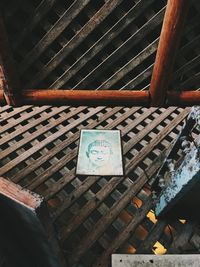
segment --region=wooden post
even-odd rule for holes
[[[0,90],[0,104],[1,106],[6,104],[4,96],[4,94],[3,90]]]
[[[5,83],[3,71],[2,66],[0,66],[0,105],[5,104],[4,91],[3,92],[5,84],[3,83]]]
[[[60,251],[50,219],[46,205],[43,198],[27,190],[22,189],[21,187],[5,179],[0,178],[0,212],[1,216],[0,225],[0,233],[1,237],[0,248],[10,265],[8,266],[23,267],[33,267],[37,266],[46,267],[62,267],[66,266],[62,257]]]
[[[16,69],[15,68],[15,63],[12,57],[12,55],[6,31],[1,13],[0,15],[0,59],[1,75],[1,79],[3,79],[3,89],[6,101],[8,105],[12,105],[13,106],[17,105],[18,100],[19,100],[18,96],[19,92],[20,84]]]
[[[172,73],[174,63],[177,50],[179,45],[181,34],[188,9],[190,1],[186,0],[168,0],[165,15],[161,32],[160,39],[157,52],[150,85],[151,106],[163,106],[165,102],[166,94],[170,80],[170,77]]]

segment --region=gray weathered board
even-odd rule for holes
[[[156,206],[155,212],[157,216],[167,216],[171,218],[174,217],[184,219],[200,219],[199,211],[198,213],[197,211],[200,198],[199,192],[200,186],[199,178],[200,176],[200,169],[199,150],[195,146],[191,148],[190,153],[187,153],[183,161],[172,177],[170,182],[167,186],[163,191]]]
[[[164,267],[180,267],[178,266],[185,267],[189,267],[187,266],[194,267],[199,267],[200,257],[200,255],[133,255],[117,254],[113,254],[112,257],[112,267]]]

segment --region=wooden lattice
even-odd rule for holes
[[[21,81],[22,89],[35,88],[101,89],[147,89],[149,85],[165,9],[166,0],[101,0],[97,1],[85,0],[81,1],[47,0],[28,1],[22,0],[18,1],[12,0],[8,1],[2,0],[2,11],[12,50]],[[200,77],[199,71],[199,16],[200,8],[198,0],[192,0],[191,6],[177,59],[172,81],[170,88],[179,90],[198,89]]]
[[[111,254],[115,252],[124,253],[158,253],[160,244],[164,247],[163,253],[198,253],[200,235],[196,225],[177,220],[170,222],[155,219],[153,212],[153,203],[151,193],[151,184],[156,173],[173,141],[181,129],[182,124],[188,113],[189,109],[171,107],[167,109],[147,108],[136,107],[132,108],[117,107],[113,108],[105,107],[70,107],[66,106],[58,107],[44,106],[40,107],[26,106],[18,108],[13,108],[5,106],[0,109],[1,123],[0,152],[0,175],[44,196],[48,202],[52,219],[56,227],[60,245],[70,266],[77,264],[84,267],[97,266],[109,266]],[[119,129],[122,133],[122,139],[125,169],[125,177],[75,176],[75,171],[80,130],[84,128],[89,129]],[[182,155],[181,149],[176,156],[177,161]]]

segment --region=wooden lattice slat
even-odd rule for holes
[[[174,238],[179,238],[181,231],[184,235],[183,223],[176,221],[171,222],[152,220],[148,215],[153,207],[151,199],[151,185],[156,171],[160,167],[168,149],[180,130],[182,121],[188,115],[188,109],[172,107],[167,109],[147,108],[100,107],[96,108],[81,107],[77,108],[71,107],[53,107],[49,106],[39,107],[28,106],[21,108],[2,107],[0,111],[3,131],[0,139],[1,147],[1,173],[6,177],[44,196],[48,201],[53,220],[58,230],[58,237],[64,253],[71,264],[80,262],[84,266],[109,266],[110,256],[113,252],[138,253],[144,252],[153,253],[158,241],[169,251]],[[75,176],[75,170],[80,130],[85,128],[94,129],[120,129],[122,137],[125,169],[125,177],[96,177]],[[190,237],[193,241],[191,250],[198,248],[198,233],[193,231]],[[177,160],[183,156],[180,150],[177,154]],[[185,251],[190,248],[184,246]]]
[[[180,124],[189,111],[172,107],[167,109],[149,108],[127,108],[119,107],[111,108],[103,107],[93,108],[81,107],[77,108],[69,107],[53,107],[48,106],[40,107],[27,106],[22,108],[11,109],[3,107],[1,111],[3,126],[3,131],[1,139],[1,174],[23,186],[42,194],[48,201],[54,222],[57,226],[59,237],[63,251],[70,251],[66,256],[72,264],[74,260],[87,262],[85,266],[109,265],[110,254],[116,251],[138,253],[144,249],[148,252],[153,250],[154,245],[158,240],[166,248],[170,247],[172,241],[171,234],[167,231],[169,222],[151,221],[147,215],[153,204],[149,200],[151,192],[147,181],[150,185],[156,170],[160,167],[169,147],[180,130]],[[120,129],[122,134],[124,158],[126,177],[93,177],[75,176],[75,171],[79,133],[82,128]],[[172,224],[178,235],[182,224],[177,222]],[[182,156],[178,152],[177,159]]]
[[[91,1],[87,0],[81,1],[46,0],[28,1],[20,0],[17,5],[14,0],[2,2],[2,11],[13,52],[20,74],[23,89],[31,88],[53,88],[90,89],[141,89],[145,90],[149,88],[150,81],[157,48],[157,41],[159,37],[165,9],[166,1],[147,0],[137,0],[133,1],[123,0],[116,1],[110,0]],[[171,84],[168,88],[178,90],[199,89],[199,49],[198,45],[199,33],[199,5],[198,0],[192,0],[189,13],[176,62]]]

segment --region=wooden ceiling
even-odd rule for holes
[[[3,0],[1,4],[1,34],[0,41],[1,63],[6,82],[2,86],[5,92],[0,94],[1,100],[5,96],[8,104],[17,105],[32,103],[36,104],[53,102],[60,103],[81,102],[84,98],[86,103],[110,103],[133,104],[160,106],[176,104],[198,104],[200,99],[199,93],[194,91],[200,89],[200,57],[199,53],[200,25],[199,17],[200,5],[198,0],[193,0],[189,3],[185,0],[159,0],[101,0],[97,1],[87,0],[72,0],[68,1],[60,0],[42,0],[32,1],[20,0],[16,1],[12,0],[7,1]],[[84,91],[87,95],[80,94],[80,90]],[[126,90],[130,91],[127,98]],[[180,94],[183,91],[188,91]]]

